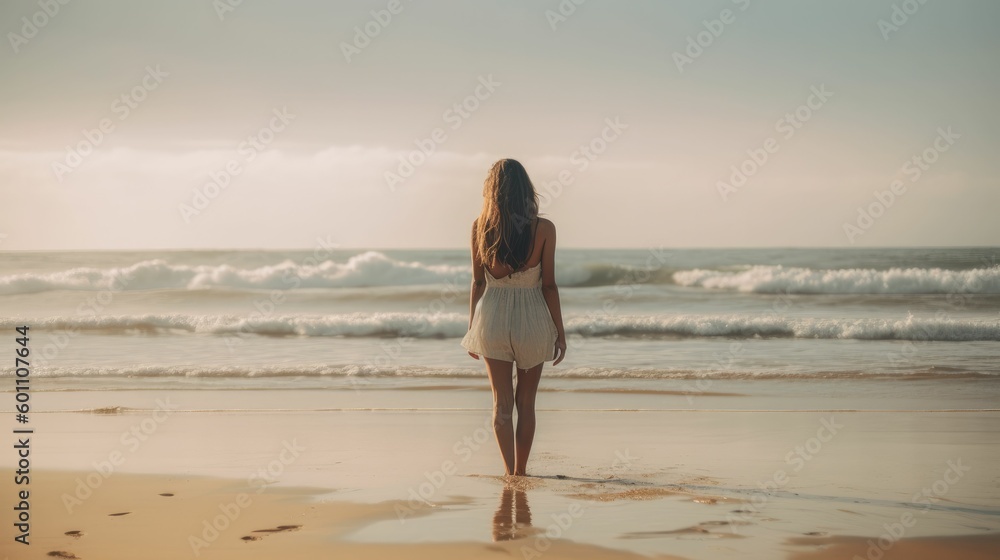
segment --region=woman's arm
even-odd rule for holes
[[[476,222],[475,220],[472,227],[471,246],[473,277],[471,287],[470,304],[470,311],[469,328],[471,329],[476,307],[479,301],[485,292],[486,282],[483,264],[480,257],[476,240]]]
[[[560,351],[552,365],[558,365],[564,358],[566,354],[566,339],[561,310],[558,288],[555,281],[555,274],[554,259],[556,244],[556,230],[554,225],[550,220],[540,221],[540,228],[544,223],[545,229],[542,257],[542,292],[551,316],[556,326],[557,332],[556,348]]]

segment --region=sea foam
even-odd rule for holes
[[[680,286],[762,293],[825,294],[924,294],[1000,294],[1000,267],[981,268],[965,270],[956,270],[912,268],[896,268],[885,270],[863,269],[833,269],[787,268],[780,266],[753,266],[741,271],[726,271],[698,269],[674,272],[673,279]]]
[[[339,262],[328,260],[313,264],[285,260],[272,265],[246,268],[227,264],[212,265],[171,263],[163,259],[144,260],[127,266],[103,268],[79,267],[55,272],[0,275],[0,296],[61,290],[85,291],[196,290],[280,290],[427,286],[445,285],[465,290],[472,277],[469,264],[433,264],[395,259],[376,251],[366,251]],[[934,268],[850,269],[822,269],[773,266],[748,266],[723,269],[677,269],[666,266],[639,267],[597,261],[568,263],[557,267],[556,278],[561,286],[571,288],[656,285],[756,293],[819,294],[1000,294],[1000,266],[960,270]]]
[[[611,316],[567,316],[565,323],[567,334],[585,337],[669,338],[699,338],[708,337],[944,341],[1000,341],[1000,320],[905,316],[900,318],[810,318],[747,314],[697,315]],[[98,331],[108,334],[123,334],[185,332],[224,335],[250,335],[324,337],[407,337],[423,339],[451,339],[463,337],[468,327],[468,315],[456,313],[435,313],[390,312],[319,315],[299,314],[267,316],[158,314],[52,317],[29,320],[32,326],[49,331]],[[26,320],[0,319],[0,328],[13,328]]]
[[[52,273],[25,273],[0,277],[0,294],[34,293],[55,290],[125,290],[230,288],[235,289],[279,289],[389,286],[446,283],[458,277],[468,281],[468,274],[465,266],[432,265],[394,260],[379,252],[369,251],[352,257],[342,264],[329,260],[315,264],[295,263],[289,259],[274,265],[251,268],[240,268],[229,265],[198,265],[170,264],[162,259],[145,260],[126,267],[108,268],[80,267]]]

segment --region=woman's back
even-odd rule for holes
[[[507,277],[539,267],[542,261],[544,246],[544,232],[541,226],[543,221],[550,223],[549,221],[539,217],[532,219],[532,239],[528,251],[528,255],[524,262],[527,264],[517,270],[513,270],[509,265],[501,263],[493,263],[492,267],[484,263],[484,268],[488,274],[488,281],[490,276],[496,280],[502,279]]]

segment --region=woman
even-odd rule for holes
[[[566,342],[557,287],[554,279],[555,227],[551,221],[538,217],[538,196],[523,166],[515,160],[503,159],[493,165],[486,179],[483,192],[484,202],[482,213],[473,224],[471,245],[473,276],[470,304],[469,330],[461,344],[474,359],[484,358],[493,392],[493,425],[507,475],[522,476],[526,474],[526,467],[535,429],[535,397],[544,362],[554,360],[553,366],[559,364],[566,355]],[[517,388],[513,387],[513,366],[517,365]],[[517,427],[513,426],[512,411],[517,406]]]

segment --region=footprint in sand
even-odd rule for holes
[[[64,551],[50,551],[47,555],[51,557],[54,557],[66,559],[79,559],[76,555],[70,552]]]
[[[285,532],[294,531],[302,527],[300,525],[282,525],[275,528],[258,530],[253,531],[253,533],[259,533],[268,534]],[[250,542],[260,540],[264,537],[262,536],[251,535],[242,537],[242,540]]]
[[[130,514],[132,512],[120,512],[122,513],[117,513],[109,514],[109,516],[122,516]]]
[[[76,530],[71,530],[73,531],[68,531],[64,533],[64,535],[69,536],[76,538],[78,538],[82,537],[84,533],[82,531]]]

